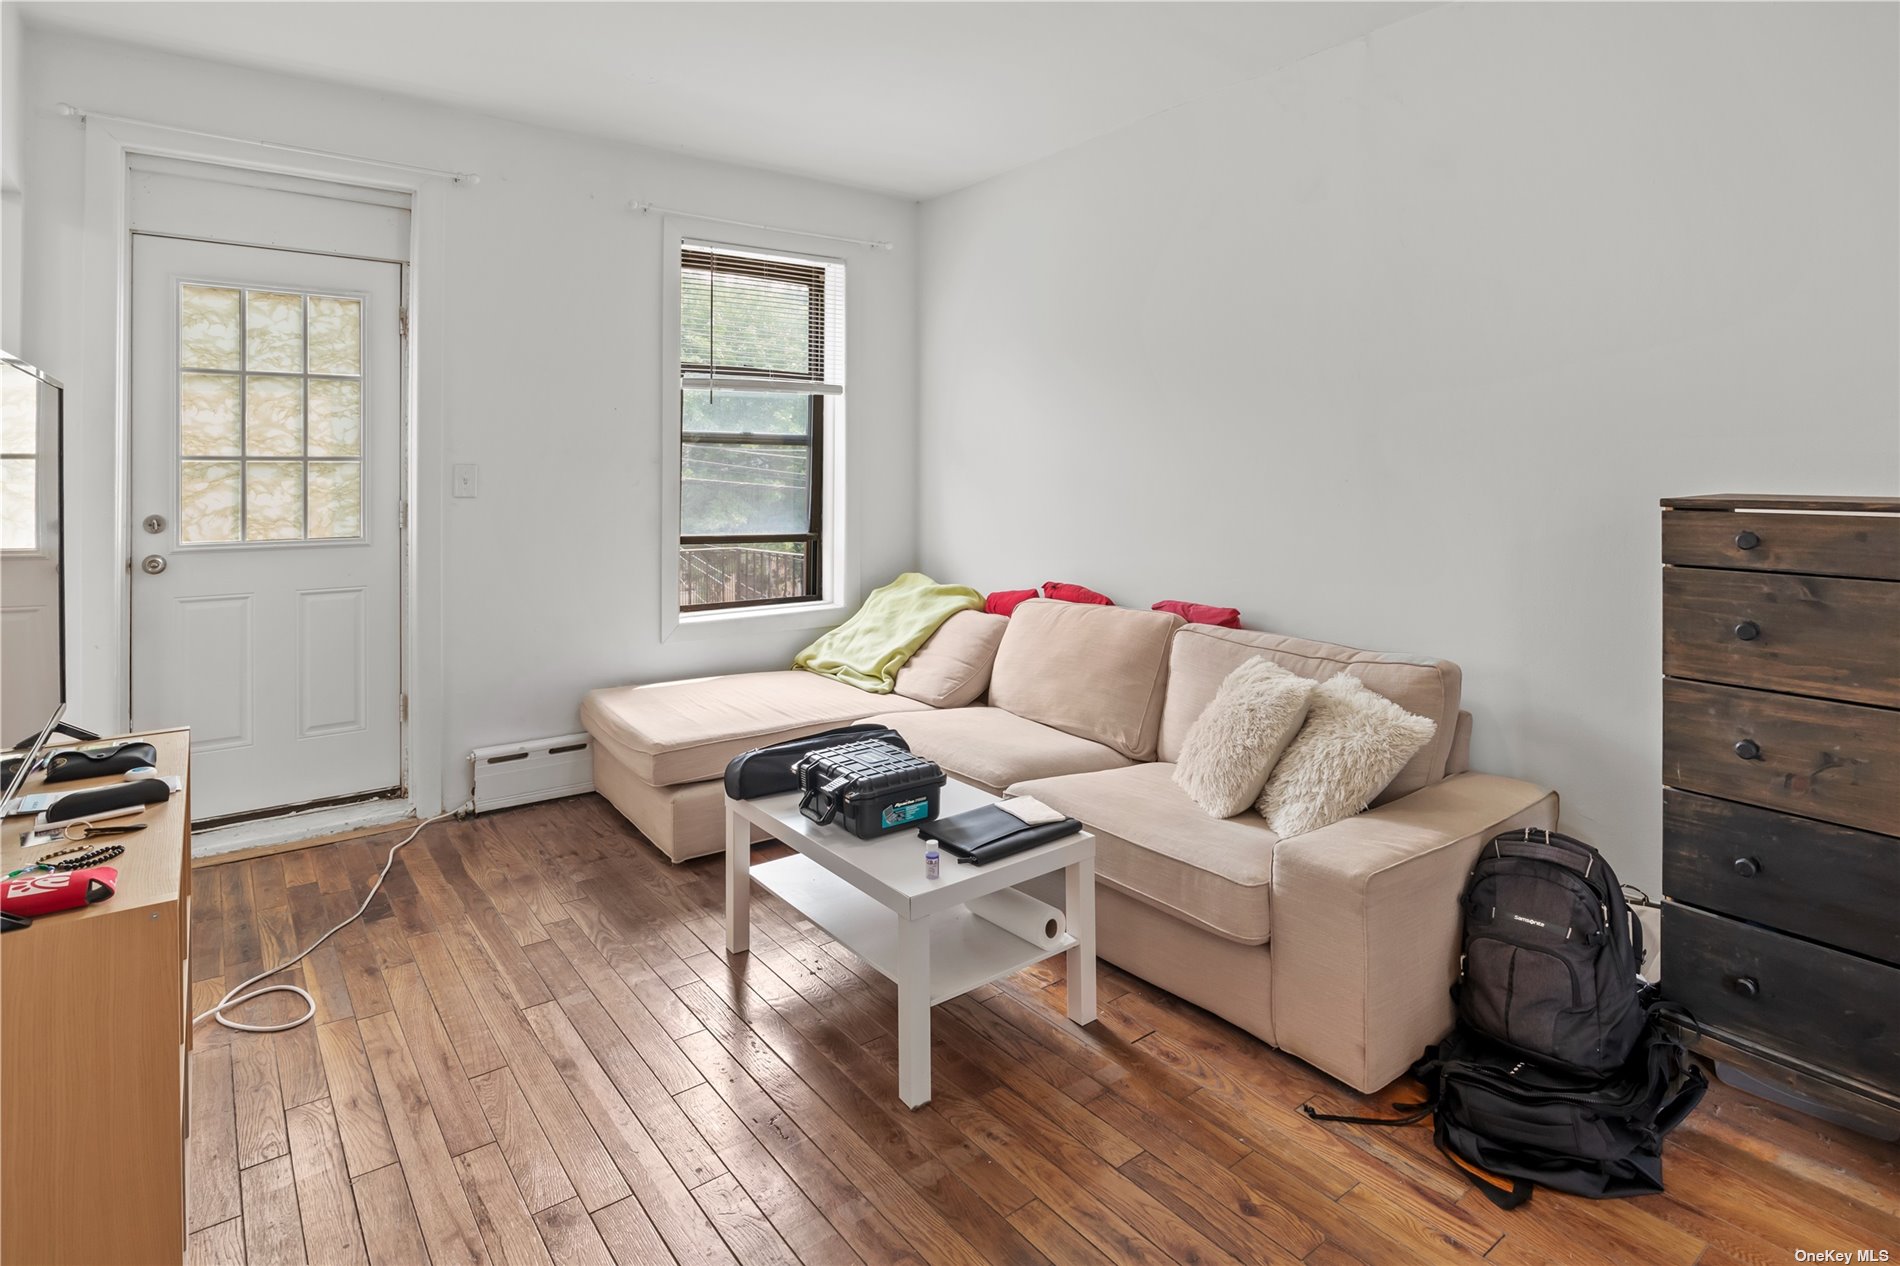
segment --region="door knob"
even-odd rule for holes
[[[1743,760],[1752,760],[1759,759],[1761,755],[1761,749],[1755,741],[1744,739],[1734,745],[1734,753]]]
[[[1761,868],[1758,860],[1752,857],[1743,856],[1734,860],[1733,869],[1736,874],[1745,878],[1751,878],[1760,873]]]
[[[1735,537],[1735,544],[1739,550],[1749,551],[1759,547],[1760,539],[1758,535],[1751,531],[1744,530]]]
[[[1736,638],[1743,641],[1749,641],[1756,640],[1760,635],[1760,626],[1754,621],[1745,620],[1736,626],[1733,631]]]
[[[166,521],[162,515],[153,514],[146,517],[143,521],[144,530],[151,534],[159,534],[165,529]]]
[[[141,565],[144,572],[151,575],[157,575],[162,573],[168,568],[167,560],[162,555],[152,554],[144,558]]]
[[[1756,979],[1746,976],[1732,977],[1729,983],[1733,991],[1742,997],[1751,999],[1759,995],[1759,985]]]

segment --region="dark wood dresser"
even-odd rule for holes
[[[1900,499],[1713,496],[1664,500],[1662,518],[1663,601],[1664,993],[1693,1013],[1704,1032],[1692,1042],[1728,1079],[1789,1098],[1835,1119],[1857,1119],[1878,1134],[1900,1130]]]

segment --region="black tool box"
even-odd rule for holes
[[[941,791],[947,779],[938,765],[883,741],[865,740],[822,749],[802,757],[794,768],[802,795],[800,808],[804,816],[822,825],[835,821],[861,839],[870,839],[936,818],[940,810]]]

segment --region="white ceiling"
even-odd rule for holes
[[[955,190],[1350,40],[1434,6],[1419,3],[473,3],[289,3],[27,3],[27,23],[402,94],[498,116],[921,198]]]

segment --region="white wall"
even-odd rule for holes
[[[437,272],[419,280],[432,297],[441,397],[423,402],[443,423],[422,437],[422,557],[440,547],[443,635],[421,652],[445,674],[442,797],[451,805],[467,794],[465,755],[471,746],[574,731],[581,693],[598,684],[783,665],[811,633],[792,629],[740,638],[660,641],[656,491],[660,483],[658,417],[666,358],[660,346],[661,222],[625,210],[634,197],[710,214],[896,241],[892,253],[842,249],[849,262],[853,533],[866,586],[914,563],[916,207],[907,201],[526,126],[367,92],[28,29],[29,156],[24,328],[17,351],[69,382],[68,492],[111,486],[110,436],[100,434],[111,407],[85,398],[79,363],[99,324],[79,303],[85,196],[84,129],[52,112],[61,100],[106,113],[480,173],[480,184],[446,192]],[[69,531],[81,596],[69,634],[101,657],[120,635],[101,614],[120,547],[98,515]],[[480,464],[479,499],[446,499],[449,464]]]
[[[1566,827],[1602,846],[1627,880],[1653,888],[1659,876],[1659,496],[1723,491],[1900,492],[1899,99],[1893,5],[1480,5],[1447,7],[926,206],[921,289],[922,563],[935,576],[993,589],[1073,579],[1131,605],[1175,597],[1241,606],[1248,626],[1452,658],[1464,666],[1477,765],[1559,788]]]

